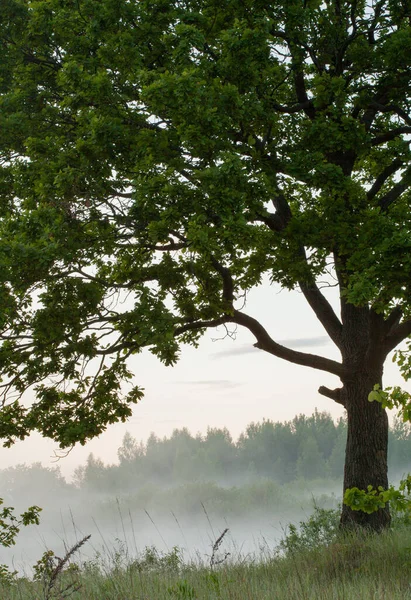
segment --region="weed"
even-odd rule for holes
[[[61,600],[68,597],[78,591],[82,586],[78,582],[78,574],[79,570],[77,566],[69,565],[70,558],[92,537],[88,535],[81,540],[68,550],[63,558],[56,557],[53,551],[49,550],[44,553],[42,557],[34,566],[34,580],[42,583],[44,600],[50,600],[54,598]],[[63,572],[70,577],[71,581],[62,583],[62,576]]]
[[[168,593],[172,598],[180,600],[196,600],[197,596],[194,587],[189,584],[186,580],[176,582],[173,586],[168,587]]]

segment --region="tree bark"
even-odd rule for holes
[[[388,488],[388,471],[387,460],[388,438],[388,418],[386,412],[378,402],[368,402],[368,395],[376,383],[382,384],[382,364],[372,369],[364,368],[355,372],[350,380],[345,382],[341,392],[342,398],[347,411],[347,439],[344,474],[344,493],[347,488],[355,487],[366,490],[368,486]],[[341,528],[363,527],[376,531],[381,531],[390,525],[390,513],[388,505],[384,508],[370,514],[360,511],[354,511],[347,506],[343,505],[340,523]]]
[[[388,418],[386,412],[378,402],[368,402],[368,396],[376,383],[382,386],[383,368],[387,353],[386,340],[386,328],[383,316],[368,307],[356,307],[347,303],[341,297],[341,312],[343,328],[341,349],[344,369],[340,399],[347,412],[347,438],[344,473],[344,494],[346,489],[355,487],[366,491],[368,486],[388,488],[388,466],[387,461],[388,439]],[[380,531],[390,526],[390,514],[388,505],[384,508],[370,514],[353,510],[344,504],[339,525],[343,528],[357,527],[368,528],[375,531]]]

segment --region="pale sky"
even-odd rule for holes
[[[235,340],[225,337],[224,327],[207,331],[198,349],[184,347],[178,364],[173,367],[166,367],[147,351],[133,358],[132,368],[137,384],[145,388],[145,397],[135,406],[132,418],[127,423],[110,426],[106,432],[83,447],[78,446],[65,458],[55,462],[54,453],[58,445],[35,434],[24,442],[18,442],[10,449],[1,448],[1,468],[23,463],[41,462],[46,466],[59,465],[63,474],[69,478],[75,467],[84,463],[91,452],[108,464],[116,462],[118,449],[127,430],[139,441],[145,441],[152,431],[161,437],[170,435],[175,428],[187,427],[192,433],[205,433],[208,427],[227,427],[236,439],[251,421],[258,422],[265,418],[277,421],[289,420],[299,413],[311,415],[315,409],[329,411],[335,419],[344,414],[344,408],[317,393],[320,384],[332,388],[340,386],[338,378],[327,373],[292,364],[253,348],[254,338],[247,330],[239,329]],[[301,350],[339,359],[339,352],[329,340],[301,293],[281,291],[275,286],[264,285],[250,292],[244,311],[259,319],[276,341]],[[403,384],[395,365],[387,359],[384,381],[384,385]],[[337,307],[335,289],[326,290],[328,299]]]

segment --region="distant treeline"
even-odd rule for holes
[[[230,485],[239,485],[262,478],[268,478],[280,484],[288,483],[298,479],[313,480],[321,478],[341,479],[343,475],[344,455],[346,439],[346,421],[341,417],[336,423],[329,413],[316,411],[312,416],[299,415],[290,421],[280,423],[269,420],[250,424],[235,443],[227,429],[209,428],[205,435],[193,435],[185,428],[174,431],[170,438],[160,438],[152,433],[146,443],[139,442],[128,433],[124,437],[122,445],[118,450],[119,465],[105,465],[101,460],[90,455],[85,466],[79,467],[75,474],[75,483],[80,488],[103,492],[122,491],[126,492],[148,483],[172,485],[190,482],[213,481]],[[410,470],[411,442],[411,429],[397,420],[390,430],[389,461],[391,476]]]
[[[119,464],[107,465],[90,454],[85,465],[76,468],[73,483],[67,483],[62,476],[58,467],[46,468],[38,463],[31,465],[21,465],[0,471],[0,497],[21,498],[30,490],[36,490],[57,496],[61,493],[64,498],[77,497],[79,491],[100,493],[112,495],[141,492],[150,485],[164,487],[198,484],[213,482],[221,486],[242,486],[266,479],[280,485],[302,480],[311,481],[322,479],[342,480],[346,434],[346,421],[341,417],[336,423],[328,413],[316,411],[311,417],[300,415],[289,421],[280,423],[266,420],[260,423],[251,423],[237,441],[233,440],[227,429],[209,428],[205,435],[192,435],[186,428],[175,430],[170,437],[159,438],[152,433],[145,444],[136,440],[128,433],[124,436],[122,444],[118,451]],[[411,428],[396,419],[389,433],[389,465],[391,478],[411,471]]]

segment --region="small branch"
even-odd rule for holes
[[[164,252],[165,251],[176,251],[188,248],[189,244],[182,242],[178,243],[174,242],[170,242],[170,243],[162,245],[147,246],[148,249],[153,250]]]
[[[378,24],[381,15],[383,11],[386,0],[380,0],[375,4],[374,17],[370,27],[368,29],[368,40],[370,44],[375,44],[375,38],[374,34]]]
[[[318,388],[318,393],[335,401],[335,402],[340,404],[345,407],[345,403],[343,401],[341,397],[341,394],[342,388],[337,388],[333,390],[330,389],[324,386],[320,386],[319,390]]]
[[[201,329],[216,327],[220,326],[232,321],[232,319],[228,316],[224,316],[219,318],[210,320],[202,321],[196,321],[188,322],[176,328],[174,332],[174,336],[176,337],[186,332]]]

